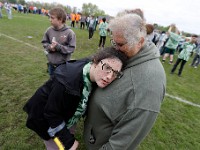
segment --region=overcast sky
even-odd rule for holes
[[[167,26],[171,24],[171,23],[175,23],[179,29],[179,30],[192,33],[200,34],[200,21],[199,17],[200,13],[200,1],[198,0],[149,0],[151,1],[145,0],[25,0],[27,1],[31,1],[50,2],[48,3],[55,2],[60,3],[64,5],[68,5],[72,7],[76,7],[80,9],[82,8],[82,4],[85,3],[91,3],[97,5],[99,9],[104,10],[106,14],[108,14],[115,17],[116,13],[125,9],[129,9],[140,8],[144,11],[144,15],[148,23],[156,23],[163,26]]]

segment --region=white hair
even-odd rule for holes
[[[139,16],[136,14],[124,14],[119,16],[118,16],[110,21],[109,25],[109,29],[113,32],[122,34],[122,35],[126,40],[129,46],[130,47],[134,47],[136,43],[138,43],[142,37],[145,39],[146,39],[146,28],[144,20]]]

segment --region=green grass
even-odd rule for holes
[[[41,40],[45,31],[50,24],[47,17],[30,14],[26,15],[13,12],[13,20],[8,20],[3,11],[4,17],[0,21],[0,149],[5,150],[29,150],[27,149],[38,150],[44,149],[44,145],[41,139],[32,131],[26,128],[25,123],[27,115],[23,112],[22,107],[39,86],[45,82],[49,77],[46,71],[46,63],[47,61],[41,44]],[[188,105],[171,98],[165,97],[159,116],[153,128],[139,147],[140,150],[144,150],[148,149],[155,150],[178,150],[195,150],[200,149],[200,138],[198,137],[200,134],[200,108]],[[169,73],[172,66],[167,63],[163,64],[166,72],[167,80],[167,92],[168,94],[182,98],[197,104],[200,104],[199,97],[199,87],[200,83],[199,76],[200,68],[196,69],[190,67],[191,59],[186,64],[183,73],[183,77],[178,77],[177,74],[171,75]],[[96,31],[92,40],[88,40],[88,30],[73,29],[77,37],[77,47],[72,57],[75,59],[84,57],[96,52],[98,47],[99,34]],[[78,125],[76,137],[80,142],[80,150],[85,150],[85,149],[82,137],[83,125],[83,120]],[[109,36],[106,42],[106,46],[109,46]],[[9,38],[10,37],[14,38],[21,41],[19,41]],[[31,35],[34,38],[26,38]],[[31,44],[33,47],[27,45],[26,43]],[[175,59],[176,61],[177,54],[175,54]]]

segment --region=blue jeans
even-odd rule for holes
[[[192,62],[191,66],[196,66],[197,67],[200,62],[200,55],[196,54],[194,57],[194,58]]]
[[[2,8],[0,6],[0,18],[2,18]]]
[[[56,68],[57,67],[51,64],[48,64],[48,72],[50,76],[53,76],[54,72]]]

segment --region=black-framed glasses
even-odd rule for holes
[[[113,44],[111,45],[117,49],[120,49],[118,48],[122,47],[127,44],[127,42],[123,43],[118,43],[116,42],[112,39],[110,39],[110,43]]]
[[[113,68],[106,63],[102,63],[104,62],[100,61],[102,65],[102,70],[106,72],[107,73],[111,73],[111,70],[113,72],[113,76],[116,78],[120,78],[124,75],[123,74],[121,71],[117,71],[113,69],[111,69]]]

